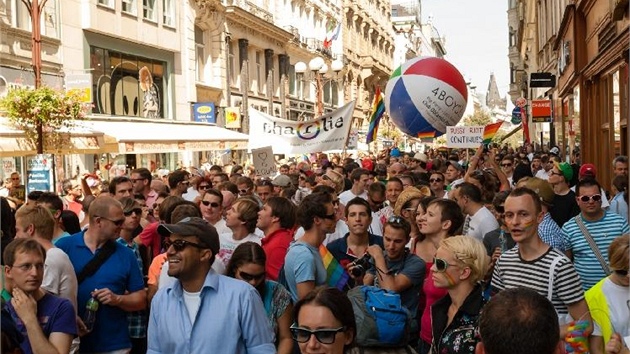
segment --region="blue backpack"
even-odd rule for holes
[[[358,286],[350,290],[347,295],[352,304],[357,327],[356,339],[358,346],[377,347],[401,347],[406,346],[410,338],[410,330],[412,322],[412,318],[408,310],[402,306],[400,295],[395,292],[386,290],[373,286],[367,286]]]

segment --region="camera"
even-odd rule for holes
[[[359,277],[366,273],[365,272],[365,271],[371,268],[372,264],[370,263],[371,257],[367,252],[364,256],[352,262],[351,264],[353,267],[351,270],[351,274],[355,277]]]

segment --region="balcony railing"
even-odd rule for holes
[[[329,57],[330,58],[332,57],[332,53],[330,49],[331,48],[325,48],[324,45],[323,41],[315,38],[306,38],[306,44],[308,49],[312,51],[318,52]]]
[[[223,0],[227,6],[235,6],[239,7],[255,16],[260,18],[270,23],[274,24],[274,17],[272,13],[264,9],[249,1],[245,0]]]

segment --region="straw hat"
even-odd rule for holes
[[[423,186],[419,189],[415,187],[409,187],[403,190],[399,196],[395,204],[394,209],[394,215],[401,215],[402,208],[405,203],[412,199],[420,199],[427,196],[430,196],[431,194],[429,187]]]

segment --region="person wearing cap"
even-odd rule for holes
[[[464,178],[463,178],[465,171],[461,164],[453,160],[449,160],[446,164],[447,168],[444,175],[446,180],[449,184],[447,186],[447,191],[451,191],[454,187],[463,182],[464,182]]]
[[[588,178],[596,179],[596,167],[592,164],[584,164],[579,168],[578,180],[582,180]],[[608,210],[610,204],[607,197],[606,191],[605,191],[602,186],[600,192],[602,205],[601,205],[603,209]],[[574,186],[570,189],[575,192],[576,190],[576,186]]]
[[[286,174],[281,174],[277,176],[272,180],[272,183],[274,187],[274,196],[278,196],[282,190],[283,189],[291,186],[292,185],[291,178]]]
[[[339,194],[339,198],[341,203],[345,206],[352,198],[359,197],[367,200],[368,197],[367,192],[367,188],[369,184],[370,173],[367,169],[359,168],[352,171],[350,178],[352,182],[352,188]]]
[[[562,234],[566,248],[566,254],[572,260],[577,271],[581,278],[584,291],[586,291],[608,275],[607,270],[602,267],[595,252],[583,233],[577,221],[581,220],[605,261],[608,262],[608,248],[613,240],[620,235],[630,233],[630,228],[627,221],[621,216],[603,209],[602,204],[601,186],[595,179],[585,178],[580,180],[576,186],[577,201],[581,211],[580,215],[566,222],[562,228]]]
[[[78,309],[83,310],[91,297],[95,299],[101,304],[92,331],[81,337],[80,351],[92,353],[124,351],[133,348],[129,337],[127,313],[131,311],[139,311],[147,307],[147,295],[141,271],[133,252],[123,245],[114,241],[126,219],[120,202],[109,196],[98,196],[90,206],[88,216],[90,221],[88,229],[72,236],[59,239],[55,245],[67,254],[74,267],[75,272],[79,274],[95,255],[106,247],[114,247],[114,251],[96,271],[93,275],[86,277],[79,285],[77,296],[78,300]],[[80,332],[87,332],[85,324],[79,319],[78,326]]]
[[[409,170],[413,172],[424,173],[428,172],[427,171],[427,167],[428,157],[425,153],[419,152],[413,156],[410,160]]]
[[[564,163],[555,163],[549,173],[549,177],[548,182],[552,185],[554,192],[554,206],[550,208],[550,212],[552,219],[556,222],[559,227],[562,227],[566,222],[580,213],[580,210],[577,203],[575,192],[569,188],[569,184],[573,176],[573,170],[570,164],[562,162]]]
[[[564,252],[566,248],[563,241],[562,235],[562,231],[555,221],[554,221],[549,212],[549,210],[553,205],[555,195],[551,186],[548,182],[539,178],[534,177],[526,179],[523,184],[519,183],[519,185],[530,189],[536,192],[540,196],[542,211],[544,216],[538,227],[538,232],[539,236],[543,242],[560,251]]]
[[[271,328],[267,319],[263,303],[255,288],[242,281],[218,274],[210,269],[220,249],[219,237],[215,228],[201,218],[191,217],[182,220],[176,224],[163,224],[157,229],[160,234],[169,238],[167,253],[169,264],[168,274],[178,279],[173,284],[165,288],[160,289],[152,300],[148,332],[148,354],[167,353],[201,353],[210,351],[214,353],[275,353]]]

